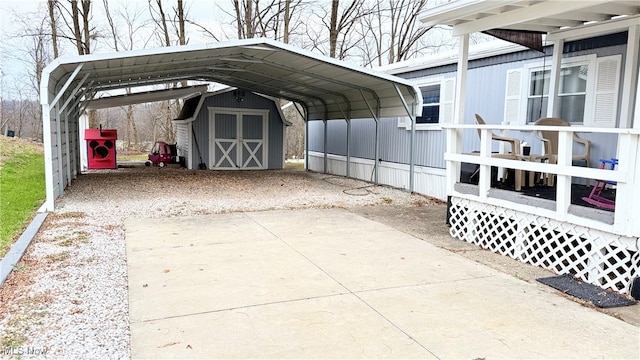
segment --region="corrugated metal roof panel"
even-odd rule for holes
[[[421,97],[416,95],[419,91],[410,80],[352,65],[268,39],[248,39],[207,45],[170,47],[108,54],[95,54],[57,59],[45,69],[41,86],[41,100],[44,105],[50,103],[62,89],[66,92],[63,97],[73,97],[86,88],[93,92],[97,91],[173,82],[180,80],[196,80],[221,83],[229,86],[246,88],[259,93],[300,102],[307,107],[310,119],[356,118],[371,117],[370,109],[362,99],[362,90],[374,109],[379,106],[382,113],[388,116],[406,116],[403,100],[417,112],[421,109]],[[63,88],[78,66],[83,66],[66,88]],[[397,95],[396,86],[402,90],[404,100]],[[79,82],[89,73],[83,84]]]

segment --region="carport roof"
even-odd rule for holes
[[[63,108],[75,100],[78,105],[82,96],[88,93],[133,87],[173,83],[185,80],[220,83],[294,101],[306,105],[309,119],[371,118],[374,111],[381,117],[407,116],[407,107],[418,115],[423,105],[419,89],[409,80],[357,66],[268,39],[249,39],[203,45],[191,45],[104,54],[95,54],[72,57],[58,58],[44,69],[41,87],[41,102],[51,108],[57,104]]]

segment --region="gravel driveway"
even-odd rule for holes
[[[176,168],[149,168],[139,167],[89,172],[80,176],[57,202],[56,212],[50,214],[21,262],[0,291],[0,334],[3,357],[11,357],[6,349],[24,352],[24,357],[44,352],[48,358],[129,358],[129,325],[125,244],[123,224],[126,218],[157,218],[245,211],[337,207],[348,208],[374,205],[420,207],[435,205],[440,202],[417,195],[352,179],[294,170],[268,171],[194,171]]]

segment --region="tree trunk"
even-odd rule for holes
[[[48,0],[48,5],[49,17],[51,28],[51,34],[53,51],[53,55],[54,59],[58,58],[59,54],[58,45],[57,28],[57,24],[54,11],[57,0]]]
[[[166,16],[162,7],[162,3],[161,0],[156,0],[158,7],[161,19],[160,20],[160,25],[162,28],[164,36],[165,44],[163,44],[167,47],[171,45],[170,41],[168,28],[166,18]]]
[[[330,49],[329,56],[335,59],[336,55],[337,39],[339,30],[338,29],[337,19],[338,13],[339,0],[332,0],[331,16],[330,23],[329,35]]]
[[[284,33],[283,42],[288,44],[289,42],[289,35],[290,15],[290,6],[291,0],[285,0],[284,19]]]
[[[247,0],[245,4],[245,16],[246,38],[253,38],[254,36],[253,31],[252,18],[253,20],[252,9],[252,5],[251,0]]]
[[[76,47],[79,55],[84,55],[84,48],[82,44],[82,38],[80,29],[79,14],[79,10],[77,4],[77,0],[71,0],[71,8],[73,24],[73,28],[74,32]]]
[[[89,21],[91,2],[90,0],[82,0],[82,4],[84,35],[84,54],[91,54],[90,44],[91,36],[90,32]]]
[[[118,46],[118,38],[116,29],[109,8],[108,4],[108,0],[103,0],[104,7],[107,20],[109,24],[113,38],[114,45],[114,49],[116,52],[119,51]]]
[[[179,32],[179,44],[181,45],[185,45],[186,43],[185,26],[185,22],[183,4],[183,0],[178,0],[178,10]]]
[[[237,25],[237,33],[238,39],[243,39],[243,27],[241,19],[240,5],[239,0],[234,0],[233,2],[236,15]]]

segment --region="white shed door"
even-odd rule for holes
[[[266,169],[267,119],[267,114],[249,114],[232,111],[216,111],[211,114],[210,133],[211,137],[210,148],[210,169]]]

